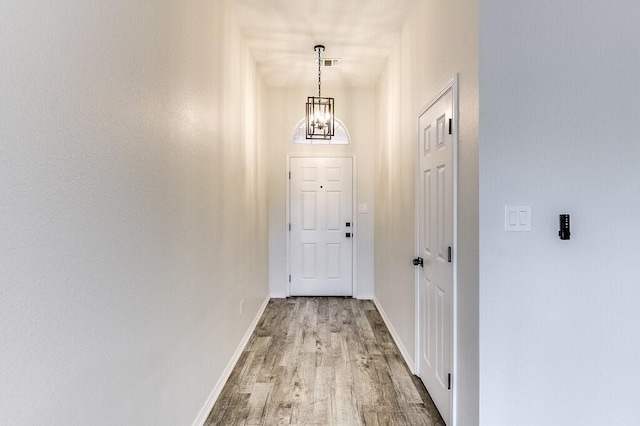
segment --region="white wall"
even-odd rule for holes
[[[264,90],[238,29],[229,24],[223,1],[157,2],[134,0],[93,3],[67,0],[57,1],[4,2],[0,19],[0,424],[8,424],[106,424],[192,424],[207,399],[267,294],[267,206],[261,114]],[[240,316],[239,303],[244,298],[244,316]]]
[[[375,92],[373,88],[334,89],[323,87],[323,95],[335,97],[336,115],[344,123],[350,134],[351,145],[295,145],[291,143],[291,134],[297,124],[304,116],[306,98],[318,89],[311,86],[305,89],[295,88],[268,88],[268,97],[270,105],[268,112],[268,124],[269,152],[268,156],[269,178],[269,260],[270,292],[273,297],[285,297],[288,278],[288,272],[286,266],[286,244],[288,236],[286,214],[287,154],[298,155],[356,155],[356,203],[368,203],[369,213],[355,215],[356,232],[354,240],[356,245],[356,278],[357,284],[355,297],[369,299],[373,297],[373,269],[374,175],[373,164],[376,129],[371,124],[375,116]]]
[[[481,89],[480,184],[480,324],[481,424],[489,426],[514,425],[640,425],[637,403],[640,394],[639,339],[640,270],[636,264],[640,249],[640,226],[634,214],[640,209],[640,174],[638,170],[640,122],[640,108],[639,3],[632,0],[582,2],[578,0],[526,2],[488,0],[480,3],[480,85]],[[531,233],[505,233],[503,211],[505,204],[531,204],[533,212]],[[558,214],[571,213],[572,235],[569,241],[558,240]]]
[[[422,109],[454,74],[459,73],[460,84],[459,161],[457,272],[458,276],[458,361],[454,373],[454,385],[457,390],[457,409],[455,415],[458,425],[473,425],[478,423],[478,149],[478,25],[477,4],[476,0],[454,0],[445,2],[430,0],[414,2],[396,48],[388,63],[378,85],[379,142],[376,149],[375,188],[376,205],[375,216],[375,294],[406,349],[413,355],[415,350],[414,267],[411,262],[415,254],[414,208],[416,137],[415,133],[417,116]]]

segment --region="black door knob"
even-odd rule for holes
[[[413,265],[415,266],[419,266],[423,267],[424,263],[424,262],[423,258],[419,257],[413,259]]]

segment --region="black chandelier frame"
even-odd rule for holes
[[[306,109],[306,139],[320,139],[329,140],[335,135],[335,115],[334,98],[328,97],[322,97],[321,92],[321,54],[326,48],[322,45],[317,45],[313,48],[318,54],[318,96],[312,96],[307,98]]]

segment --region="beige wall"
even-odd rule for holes
[[[238,29],[233,26],[222,1],[157,2],[135,0],[94,3],[65,0],[55,2],[4,2],[0,16],[1,41],[0,58],[0,200],[0,424],[89,424],[127,424],[186,425],[194,423],[268,292],[268,238],[264,124],[261,113],[265,90]],[[244,315],[240,315],[240,301],[244,300]]]
[[[415,349],[414,268],[410,261],[415,256],[414,217],[416,118],[422,107],[433,98],[446,82],[459,72],[460,86],[459,158],[458,167],[458,200],[457,283],[458,311],[457,362],[454,373],[457,399],[455,416],[459,425],[475,425],[478,420],[478,152],[478,21],[477,2],[472,0],[455,0],[446,2],[428,0],[415,2],[404,27],[396,50],[392,55],[378,84],[379,137],[375,157],[375,195],[376,199],[375,244],[375,294],[408,352],[413,356]]]
[[[269,206],[269,262],[270,292],[273,297],[284,297],[288,280],[288,274],[286,262],[286,247],[288,235],[286,216],[287,155],[355,155],[356,163],[356,203],[368,203],[369,213],[355,215],[356,234],[354,239],[356,248],[355,257],[356,264],[355,273],[357,285],[355,297],[371,299],[373,295],[373,224],[374,220],[373,159],[376,128],[371,125],[375,117],[375,92],[373,88],[334,89],[323,87],[323,95],[335,97],[336,115],[345,125],[351,136],[351,145],[295,145],[291,143],[291,135],[296,125],[304,116],[306,98],[314,93],[315,87],[307,88],[269,88],[268,128]]]
[[[638,169],[640,122],[640,57],[637,53],[640,42],[640,3],[634,0],[604,0],[524,1],[484,0],[480,10],[481,94],[480,242],[481,426],[532,425],[639,425],[640,366],[638,359],[640,348],[638,307],[640,303],[640,226],[636,214],[640,209],[640,173]],[[532,232],[504,232],[504,212],[505,204],[532,205]],[[563,241],[558,238],[559,214],[571,214],[571,239]]]

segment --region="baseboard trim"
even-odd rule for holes
[[[275,299],[286,298],[287,298],[287,296],[285,292],[271,292],[270,297]]]
[[[236,350],[222,374],[202,409],[201,410],[193,424],[193,426],[203,426],[207,419],[224,386],[229,378],[234,368],[246,346],[258,323],[261,317],[264,312],[271,297],[267,296],[258,311],[250,326]]]
[[[416,374],[415,368],[415,364],[406,348],[400,338],[398,334],[395,330],[390,320],[383,309],[381,304],[377,298],[373,296],[373,301],[385,323],[390,332],[393,339],[400,351],[404,359],[412,374]]]

